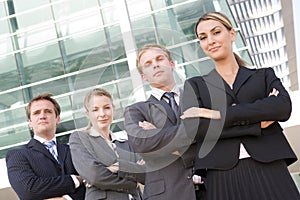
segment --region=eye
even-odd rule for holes
[[[92,110],[90,111],[94,112],[98,111],[98,108],[92,108]]]
[[[216,31],[212,34],[216,35],[222,32],[219,30]]]
[[[163,56],[158,56],[157,59],[158,61],[163,60]]]
[[[39,111],[35,111],[31,114],[33,115],[37,115],[41,112]]]
[[[151,64],[151,62],[148,62],[144,63],[143,67],[149,67]]]
[[[109,110],[111,109],[111,106],[108,106],[104,107],[104,109]]]
[[[203,40],[207,38],[206,36],[198,36],[199,41],[200,40]]]
[[[53,113],[53,111],[52,110],[48,110],[48,109],[44,111],[47,113]]]

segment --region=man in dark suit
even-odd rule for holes
[[[55,135],[56,128],[60,121],[60,107],[56,100],[53,99],[51,94],[41,94],[31,100],[26,111],[30,127],[33,131],[34,137],[26,144],[17,149],[10,150],[6,155],[6,160],[9,182],[21,200],[57,199],[66,200],[72,199],[75,200],[84,200],[85,188],[83,185],[81,177],[77,175],[77,173],[72,163],[70,151],[68,145],[57,143]],[[46,142],[55,141],[49,146]]]
[[[175,199],[182,200],[188,199],[191,200],[196,199],[193,181],[193,166],[195,154],[195,146],[189,141],[185,141],[184,133],[180,134],[179,129],[180,118],[179,117],[180,109],[178,105],[181,91],[176,84],[174,79],[173,72],[175,65],[171,58],[170,53],[166,48],[159,45],[145,45],[139,52],[137,60],[137,67],[142,79],[151,85],[152,93],[148,100],[144,102],[139,102],[127,107],[125,113],[125,128],[128,134],[129,143],[133,147],[134,151],[141,154],[146,164],[145,186],[143,197],[148,200],[171,200]]]

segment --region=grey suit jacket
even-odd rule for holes
[[[135,152],[140,153],[146,163],[145,187],[144,190],[143,199],[160,200],[171,200],[175,199],[182,200],[188,199],[191,200],[195,199],[195,195],[194,186],[192,180],[192,170],[194,162],[195,152],[195,147],[193,144],[190,148],[190,141],[185,141],[184,138],[185,133],[180,131],[180,124],[169,105],[164,101],[160,101],[151,95],[148,100],[144,102],[139,102],[127,107],[125,111],[125,128],[128,134],[129,142]],[[141,129],[138,124],[141,121],[147,121],[155,125],[158,129],[148,130]],[[175,151],[180,152],[180,156],[171,153]]]
[[[132,194],[138,200],[139,198],[136,181],[126,177],[125,178],[121,177],[107,169],[107,167],[117,162],[118,159],[115,153],[112,149],[101,136],[95,137],[88,134],[84,132],[73,132],[70,137],[69,140],[72,158],[75,167],[78,172],[81,176],[85,180],[93,186],[86,189],[86,200],[104,199],[111,200],[128,200],[128,194]]]

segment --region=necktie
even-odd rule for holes
[[[175,100],[174,96],[174,92],[166,92],[165,91],[164,96],[169,99],[169,104],[176,116],[177,116],[178,112],[179,114],[178,106]]]
[[[59,163],[58,159],[58,155],[56,153],[54,149],[55,141],[51,140],[52,141],[47,141],[43,143],[44,145],[49,151],[58,163]]]

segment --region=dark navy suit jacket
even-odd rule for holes
[[[72,174],[76,175],[77,173],[72,163],[69,145],[57,143],[57,147],[60,164],[59,165],[49,151],[38,141],[34,139],[31,139],[28,144],[24,145],[19,148],[8,151],[6,155],[6,160],[9,182],[21,200],[36,200],[54,197],[59,197],[64,195],[68,195],[75,200],[84,200],[85,188],[82,186],[76,189],[73,181],[70,175]]]

